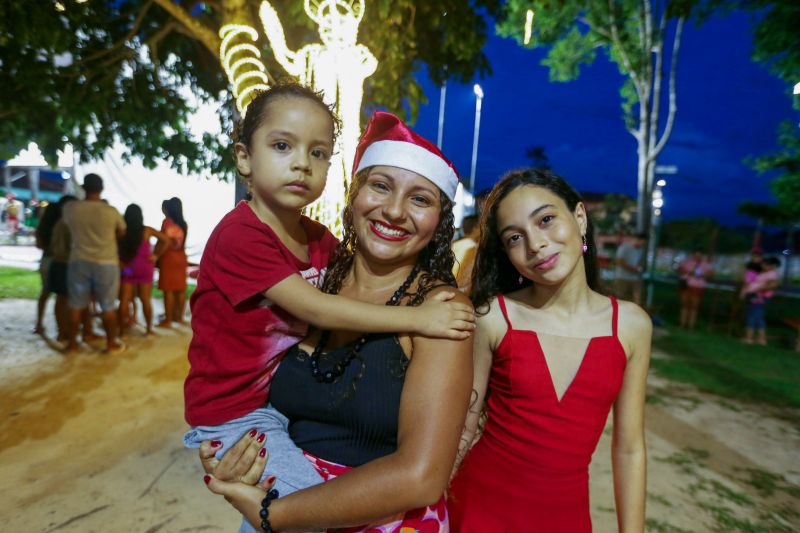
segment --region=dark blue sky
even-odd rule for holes
[[[770,201],[765,179],[757,176],[742,160],[775,148],[777,127],[783,119],[799,120],[791,105],[786,85],[750,59],[752,49],[749,14],[735,13],[714,19],[700,27],[685,27],[678,66],[678,111],[672,135],[658,162],[679,166],[680,176],[667,177],[664,216],[668,219],[710,216],[726,224],[751,223],[735,211],[741,200]],[[491,187],[506,169],[527,165],[526,147],[544,145],[553,168],[580,191],[636,193],[636,142],[624,128],[618,91],[623,78],[601,52],[593,65],[583,69],[578,80],[568,83],[549,83],[547,68],[539,64],[545,50],[525,50],[512,40],[492,37],[485,49],[494,71],[491,77],[479,81],[484,91],[477,169],[478,190]],[[463,176],[469,176],[475,103],[472,85],[448,83],[443,148]],[[421,107],[415,130],[435,142],[438,128],[439,90],[422,72],[419,77],[430,102]]]

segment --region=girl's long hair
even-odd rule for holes
[[[411,298],[408,305],[420,305],[424,300],[426,295],[434,288],[446,284],[455,287],[455,280],[452,272],[455,258],[450,246],[454,233],[453,202],[440,191],[441,210],[439,223],[430,242],[419,254],[416,264],[421,272],[416,293],[410,294]],[[343,237],[334,254],[334,260],[329,267],[322,291],[333,294],[338,293],[353,264],[354,256],[358,246],[353,220],[352,205],[359,191],[364,184],[370,169],[366,168],[357,174],[349,189],[346,205],[343,212]]]
[[[36,230],[36,235],[40,244],[42,249],[46,251],[49,247],[55,225],[61,217],[62,212],[60,203],[55,202],[53,203],[49,203],[45,208]]]
[[[183,229],[184,235],[183,246],[185,247],[186,240],[188,232],[188,227],[183,215],[182,202],[178,197],[173,197],[162,202],[162,207],[166,215],[170,219]]]
[[[492,190],[486,202],[481,218],[481,235],[472,280],[472,291],[471,298],[476,310],[484,315],[488,310],[487,303],[499,293],[504,294],[532,284],[530,280],[523,277],[523,283],[519,283],[520,274],[510,261],[497,230],[497,213],[499,205],[513,190],[523,186],[530,185],[544,188],[561,198],[572,213],[581,201],[580,195],[561,177],[549,171],[532,168],[509,171]],[[586,241],[589,249],[583,254],[587,283],[592,290],[601,291],[598,278],[597,255],[593,224],[587,214]]]
[[[119,257],[124,262],[130,262],[136,255],[143,239],[144,231],[143,216],[141,208],[136,204],[131,204],[125,209],[124,218],[127,227],[126,232],[119,240]]]

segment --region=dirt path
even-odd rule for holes
[[[207,493],[194,453],[182,449],[179,440],[185,428],[182,416],[182,381],[187,369],[185,353],[190,334],[188,328],[167,331],[150,340],[133,335],[127,352],[111,357],[89,347],[82,353],[65,357],[51,349],[44,340],[30,334],[34,302],[27,300],[0,300],[0,416],[4,423],[0,435],[0,502],[0,530],[11,532],[133,532],[236,531],[238,516],[223,500]],[[652,377],[647,415],[649,459],[648,530],[656,532],[707,531],[800,531],[800,430],[782,417],[788,413],[770,413],[761,408],[723,400]],[[593,522],[598,533],[616,530],[609,455],[610,431],[607,427],[591,468]]]

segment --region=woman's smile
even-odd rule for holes
[[[534,264],[533,268],[540,271],[546,271],[551,269],[556,266],[561,253],[555,253],[544,259]]]
[[[370,228],[374,234],[383,239],[393,241],[399,241],[406,240],[411,234],[403,228],[380,221],[374,220],[370,220]]]

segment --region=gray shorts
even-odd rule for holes
[[[92,294],[100,306],[103,312],[113,311],[116,307],[116,301],[119,293],[120,279],[119,264],[94,263],[85,261],[70,261],[68,265],[67,278],[67,287],[69,299],[69,308],[74,309],[83,309],[88,307]]]
[[[278,489],[281,497],[302,489],[321,483],[323,479],[298,447],[293,443],[288,432],[288,419],[273,407],[268,405],[238,418],[216,426],[194,426],[183,437],[184,445],[189,448],[198,448],[203,440],[221,440],[224,447],[216,454],[219,458],[252,428],[266,434],[265,444],[269,455],[268,463],[261,480],[269,473],[277,477],[274,488]],[[243,519],[238,533],[255,533],[259,532]]]

